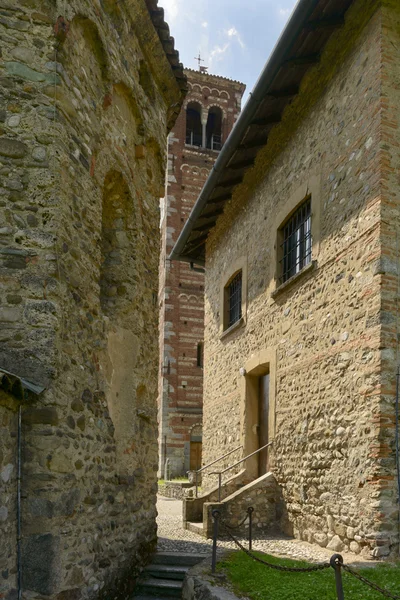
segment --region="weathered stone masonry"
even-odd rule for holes
[[[156,541],[155,506],[157,459],[157,315],[159,198],[164,187],[166,135],[180,109],[186,83],[168,28],[155,2],[135,0],[123,4],[111,2],[0,0],[0,368],[46,387],[43,393],[22,406],[22,584],[31,597],[66,599],[127,597],[137,574]],[[0,598],[15,599],[17,584],[16,519],[16,443],[18,399],[3,388],[0,401]]]
[[[169,136],[168,145],[168,156],[167,187],[161,226],[160,288],[159,293],[160,319],[160,363],[158,404],[159,408],[159,475],[164,477],[165,460],[169,459],[171,476],[181,476],[196,465],[196,459],[200,460],[201,429],[202,425],[203,371],[198,364],[198,345],[203,343],[204,333],[204,275],[191,269],[189,264],[172,262],[167,258],[198,196],[219,153],[219,149],[201,146],[201,139],[195,140],[201,147],[191,144],[193,140],[187,139],[187,108],[195,105],[201,114],[202,123],[206,125],[210,111],[217,109],[222,117],[222,144],[226,140],[240,112],[241,100],[245,88],[243,84],[206,73],[185,69],[189,90],[180,114]],[[193,439],[197,445],[193,449]]]
[[[398,512],[394,450],[394,403],[396,366],[398,362],[399,209],[398,200],[398,103],[400,14],[398,3],[386,2],[355,2],[346,15],[346,26],[329,41],[319,65],[305,78],[299,95],[285,112],[283,123],[275,128],[264,150],[218,221],[207,242],[205,320],[204,454],[207,462],[241,442],[246,446],[247,377],[239,375],[240,367],[251,369],[264,351],[274,356],[275,372],[274,381],[275,413],[270,415],[270,429],[274,442],[269,465],[281,486],[288,513],[286,528],[300,538],[339,550],[348,549],[366,556],[387,556],[398,544]],[[290,198],[302,199],[310,190],[313,197],[313,218],[317,233],[312,243],[315,266],[290,286],[275,293],[277,228],[292,209]],[[247,308],[243,326],[227,336],[220,337],[220,284],[236,260],[244,257],[247,265]]]

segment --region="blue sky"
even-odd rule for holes
[[[159,0],[159,5],[165,9],[165,15],[180,54],[181,60],[186,67],[197,68],[197,63],[194,58],[200,52],[205,61],[203,65],[209,66],[209,72],[241,81],[247,85],[246,98],[256,81],[294,7],[296,0]]]

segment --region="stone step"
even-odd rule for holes
[[[155,564],[160,565],[158,564],[181,566],[193,566],[205,559],[207,555],[203,554],[188,553],[168,552],[157,552],[152,559],[152,564],[155,565]]]
[[[149,577],[140,581],[139,580],[136,590],[136,594],[140,595],[151,596],[159,598],[161,597],[176,598],[181,598],[183,582],[167,579],[162,579]]]
[[[135,595],[131,597],[131,600],[155,600],[155,596],[145,595]],[[170,597],[164,596],[159,596],[158,594],[157,599],[158,600],[170,600]]]
[[[152,564],[145,567],[145,573],[152,577],[157,578],[175,580],[183,580],[190,566],[188,565],[183,566],[179,565]]]
[[[186,525],[186,529],[203,537],[206,537],[206,532],[205,532],[203,527],[203,523],[195,522],[187,522]]]

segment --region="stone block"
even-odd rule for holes
[[[60,546],[61,548],[60,538],[51,534],[45,534],[41,535],[33,535],[23,540],[22,549],[22,559],[23,587],[25,591],[31,591],[50,596],[56,592],[59,584],[60,572]]]
[[[59,419],[57,409],[54,407],[31,407],[24,410],[22,417],[24,423],[32,425],[39,424],[46,424],[55,426],[59,424]]]
[[[0,137],[0,155],[12,158],[21,158],[25,156],[28,151],[28,147],[24,143],[14,139]]]

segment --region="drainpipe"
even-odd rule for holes
[[[18,600],[22,600],[22,550],[21,546],[22,542],[21,508],[21,486],[22,460],[21,456],[22,438],[22,407],[20,403],[18,411],[17,449],[17,578]]]

